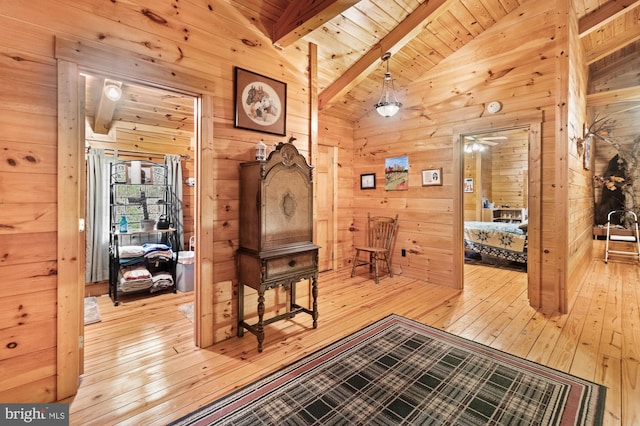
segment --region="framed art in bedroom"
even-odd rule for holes
[[[286,132],[286,106],[287,84],[242,68],[235,67],[235,85],[234,94],[235,116],[235,127],[284,136]]]

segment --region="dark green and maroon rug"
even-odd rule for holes
[[[176,421],[171,425],[470,425],[597,425],[602,423],[606,388],[602,386],[453,335],[397,315],[390,315],[302,359]]]

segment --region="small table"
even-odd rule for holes
[[[280,246],[274,249],[257,252],[243,248],[238,249],[238,273],[239,277],[238,290],[238,337],[243,337],[245,329],[257,336],[259,353],[263,351],[264,331],[264,326],[279,320],[293,318],[299,312],[308,313],[313,319],[313,329],[317,328],[318,309],[317,305],[318,287],[318,254],[319,246],[311,244],[296,244],[289,246]],[[281,286],[290,286],[290,299],[286,312],[268,319],[264,319],[265,308],[264,297],[266,290]],[[254,324],[249,324],[244,321],[244,288],[245,284],[258,291],[258,303],[257,308],[258,322]],[[295,285],[299,280],[312,278],[312,310],[296,304]]]

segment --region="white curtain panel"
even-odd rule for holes
[[[170,218],[172,225],[176,230],[176,239],[178,243],[178,247],[173,249],[176,251],[184,249],[183,205],[182,203],[183,195],[181,161],[181,155],[165,155],[165,166],[167,167],[168,183],[170,186],[172,193],[172,202],[170,210]]]
[[[86,240],[85,279],[87,283],[103,281],[109,279],[109,256],[108,252],[110,219],[109,206],[109,182],[111,159],[106,156],[104,150],[92,148],[88,154],[87,163],[87,197]]]

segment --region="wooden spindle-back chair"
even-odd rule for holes
[[[379,261],[385,264],[390,277],[394,276],[393,275],[389,259],[392,242],[396,232],[398,215],[396,214],[395,218],[379,216],[371,217],[369,212],[367,219],[367,227],[366,234],[367,240],[364,246],[359,246],[355,247],[356,251],[353,262],[351,277],[355,277],[356,268],[365,265],[369,265],[369,271],[374,272],[375,282],[379,284]]]

